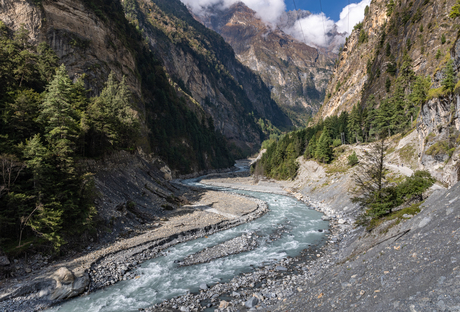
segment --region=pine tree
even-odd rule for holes
[[[126,147],[133,143],[132,141],[137,138],[139,131],[139,124],[136,112],[131,106],[131,94],[127,86],[124,77],[120,84],[116,81],[113,72],[109,76],[105,86],[99,97],[95,98],[88,109],[88,115],[91,126],[95,134],[93,138],[91,149],[94,151],[96,149],[108,149],[116,147]]]
[[[392,124],[391,126],[392,120],[392,118],[394,115],[391,103],[388,99],[386,99],[381,102],[378,110],[377,111],[373,125],[375,129],[376,133],[384,133],[388,135],[389,136],[391,136]]]
[[[412,103],[416,106],[419,106],[425,102],[427,97],[428,91],[431,85],[431,81],[430,77],[427,77],[417,76],[414,83],[412,91],[410,95],[410,99]]]
[[[75,150],[75,142],[79,133],[78,120],[78,115],[74,107],[71,102],[73,88],[73,84],[69,77],[65,67],[63,64],[56,70],[56,74],[47,88],[43,102],[41,106],[42,110],[39,119],[45,126],[45,137],[50,144],[50,148],[59,161],[61,166],[70,172],[74,170],[73,163],[73,157]]]
[[[349,115],[348,122],[348,128],[349,136],[352,142],[358,142],[360,141],[361,129],[361,116],[360,111],[358,107],[358,104],[356,104]]]
[[[315,158],[324,163],[328,163],[332,158],[332,153],[333,155],[331,144],[332,146],[332,141],[330,136],[329,131],[326,127],[322,133],[320,138],[317,144],[315,154]]]
[[[391,99],[391,106],[392,104],[391,113],[390,126],[392,134],[402,131],[407,125],[408,119],[405,113],[405,109],[407,105],[407,101],[405,95],[404,88],[402,84],[397,84],[394,95]]]
[[[441,83],[443,88],[450,93],[452,93],[454,89],[456,83],[456,79],[454,70],[453,65],[453,61],[451,58],[447,63],[444,69],[444,78]]]

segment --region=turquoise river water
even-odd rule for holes
[[[253,266],[260,266],[275,262],[287,256],[297,256],[304,249],[322,242],[325,234],[318,231],[328,229],[328,222],[321,221],[322,214],[309,208],[306,204],[287,196],[265,193],[219,188],[219,190],[230,191],[258,198],[268,203],[270,211],[260,218],[248,223],[202,238],[178,244],[164,251],[163,255],[142,264],[136,272],[141,278],[118,282],[114,285],[85,296],[79,297],[52,308],[48,311],[71,312],[136,311],[140,308],[145,308],[162,301],[191,292],[198,292],[200,283],[211,285],[217,282],[226,282],[242,272],[250,272]],[[215,260],[209,263],[201,264],[185,267],[179,267],[174,262],[201,250],[240,236],[246,232],[255,232],[258,236],[258,247],[254,250]],[[191,179],[183,182],[190,185],[207,187],[198,183],[199,179]],[[274,233],[282,233],[280,238],[276,240],[271,239]]]

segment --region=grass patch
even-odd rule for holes
[[[372,218],[366,230],[370,231],[376,228],[385,222],[389,221],[396,220],[396,222],[394,222],[389,226],[382,231],[382,232],[386,232],[392,227],[399,224],[399,223],[406,218],[402,216],[406,214],[409,215],[414,215],[418,214],[421,210],[420,207],[423,203],[424,202],[419,202],[419,203],[411,205],[410,207],[407,207],[398,211],[393,212],[381,218]]]
[[[427,101],[435,98],[439,98],[445,96],[447,94],[446,89],[445,91],[443,87],[439,87],[441,88],[431,89],[428,91],[427,100]]]
[[[430,132],[425,139],[425,144],[426,144],[434,138],[437,136],[432,132]]]
[[[415,158],[416,154],[416,150],[414,146],[409,144],[405,146],[399,150],[399,154],[404,163],[410,164]]]
[[[440,154],[444,154],[444,155],[448,154],[449,149],[447,140],[443,140],[438,142],[437,142],[428,148],[429,149],[425,152],[427,155],[436,156]]]
[[[344,164],[330,164],[332,165],[325,166],[325,172],[328,174],[338,173],[342,173],[346,172],[349,168],[349,166]]]
[[[454,92],[457,94],[460,94],[460,79],[456,84],[454,88]]]

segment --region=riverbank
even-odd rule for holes
[[[199,181],[207,185],[290,196],[306,203],[312,208],[323,213],[323,220],[328,220],[330,224],[327,239],[320,244],[305,250],[297,257],[287,257],[278,262],[255,268],[250,272],[236,276],[230,281],[226,283],[218,283],[212,286],[201,285],[200,293],[190,293],[155,305],[144,310],[149,312],[158,311],[215,311],[241,311],[266,309],[305,291],[312,279],[318,278],[320,274],[335,263],[342,260],[343,256],[341,250],[351,242],[363,229],[353,229],[354,218],[344,215],[342,206],[332,207],[307,195],[303,195],[292,188],[293,182],[277,181],[267,179],[256,181],[248,175],[212,174]]]
[[[121,280],[135,278],[130,272],[143,262],[157,256],[162,250],[175,244],[207,235],[250,221],[263,215],[267,210],[266,204],[261,201],[240,195],[209,190],[196,190],[189,195],[190,205],[185,205],[170,214],[143,234],[128,238],[121,238],[113,244],[106,246],[94,244],[88,248],[85,254],[67,258],[44,267],[21,278],[13,279],[5,279],[0,282],[0,311],[33,311],[46,308],[60,300],[83,293],[88,293],[106,286],[112,285]],[[64,276],[55,273],[61,268],[65,268]]]

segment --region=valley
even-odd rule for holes
[[[307,35],[320,34],[318,41],[306,41],[302,26],[324,15],[304,10],[288,11],[285,3],[269,16],[259,14],[265,11],[247,1],[115,0],[2,0],[0,10],[0,311],[158,311],[162,312],[313,311],[456,311],[460,309],[459,256],[460,182],[460,0],[382,0],[354,3],[342,10],[339,23],[325,18],[329,31],[308,28]],[[339,33],[346,14],[363,8],[363,16],[350,32]]]

